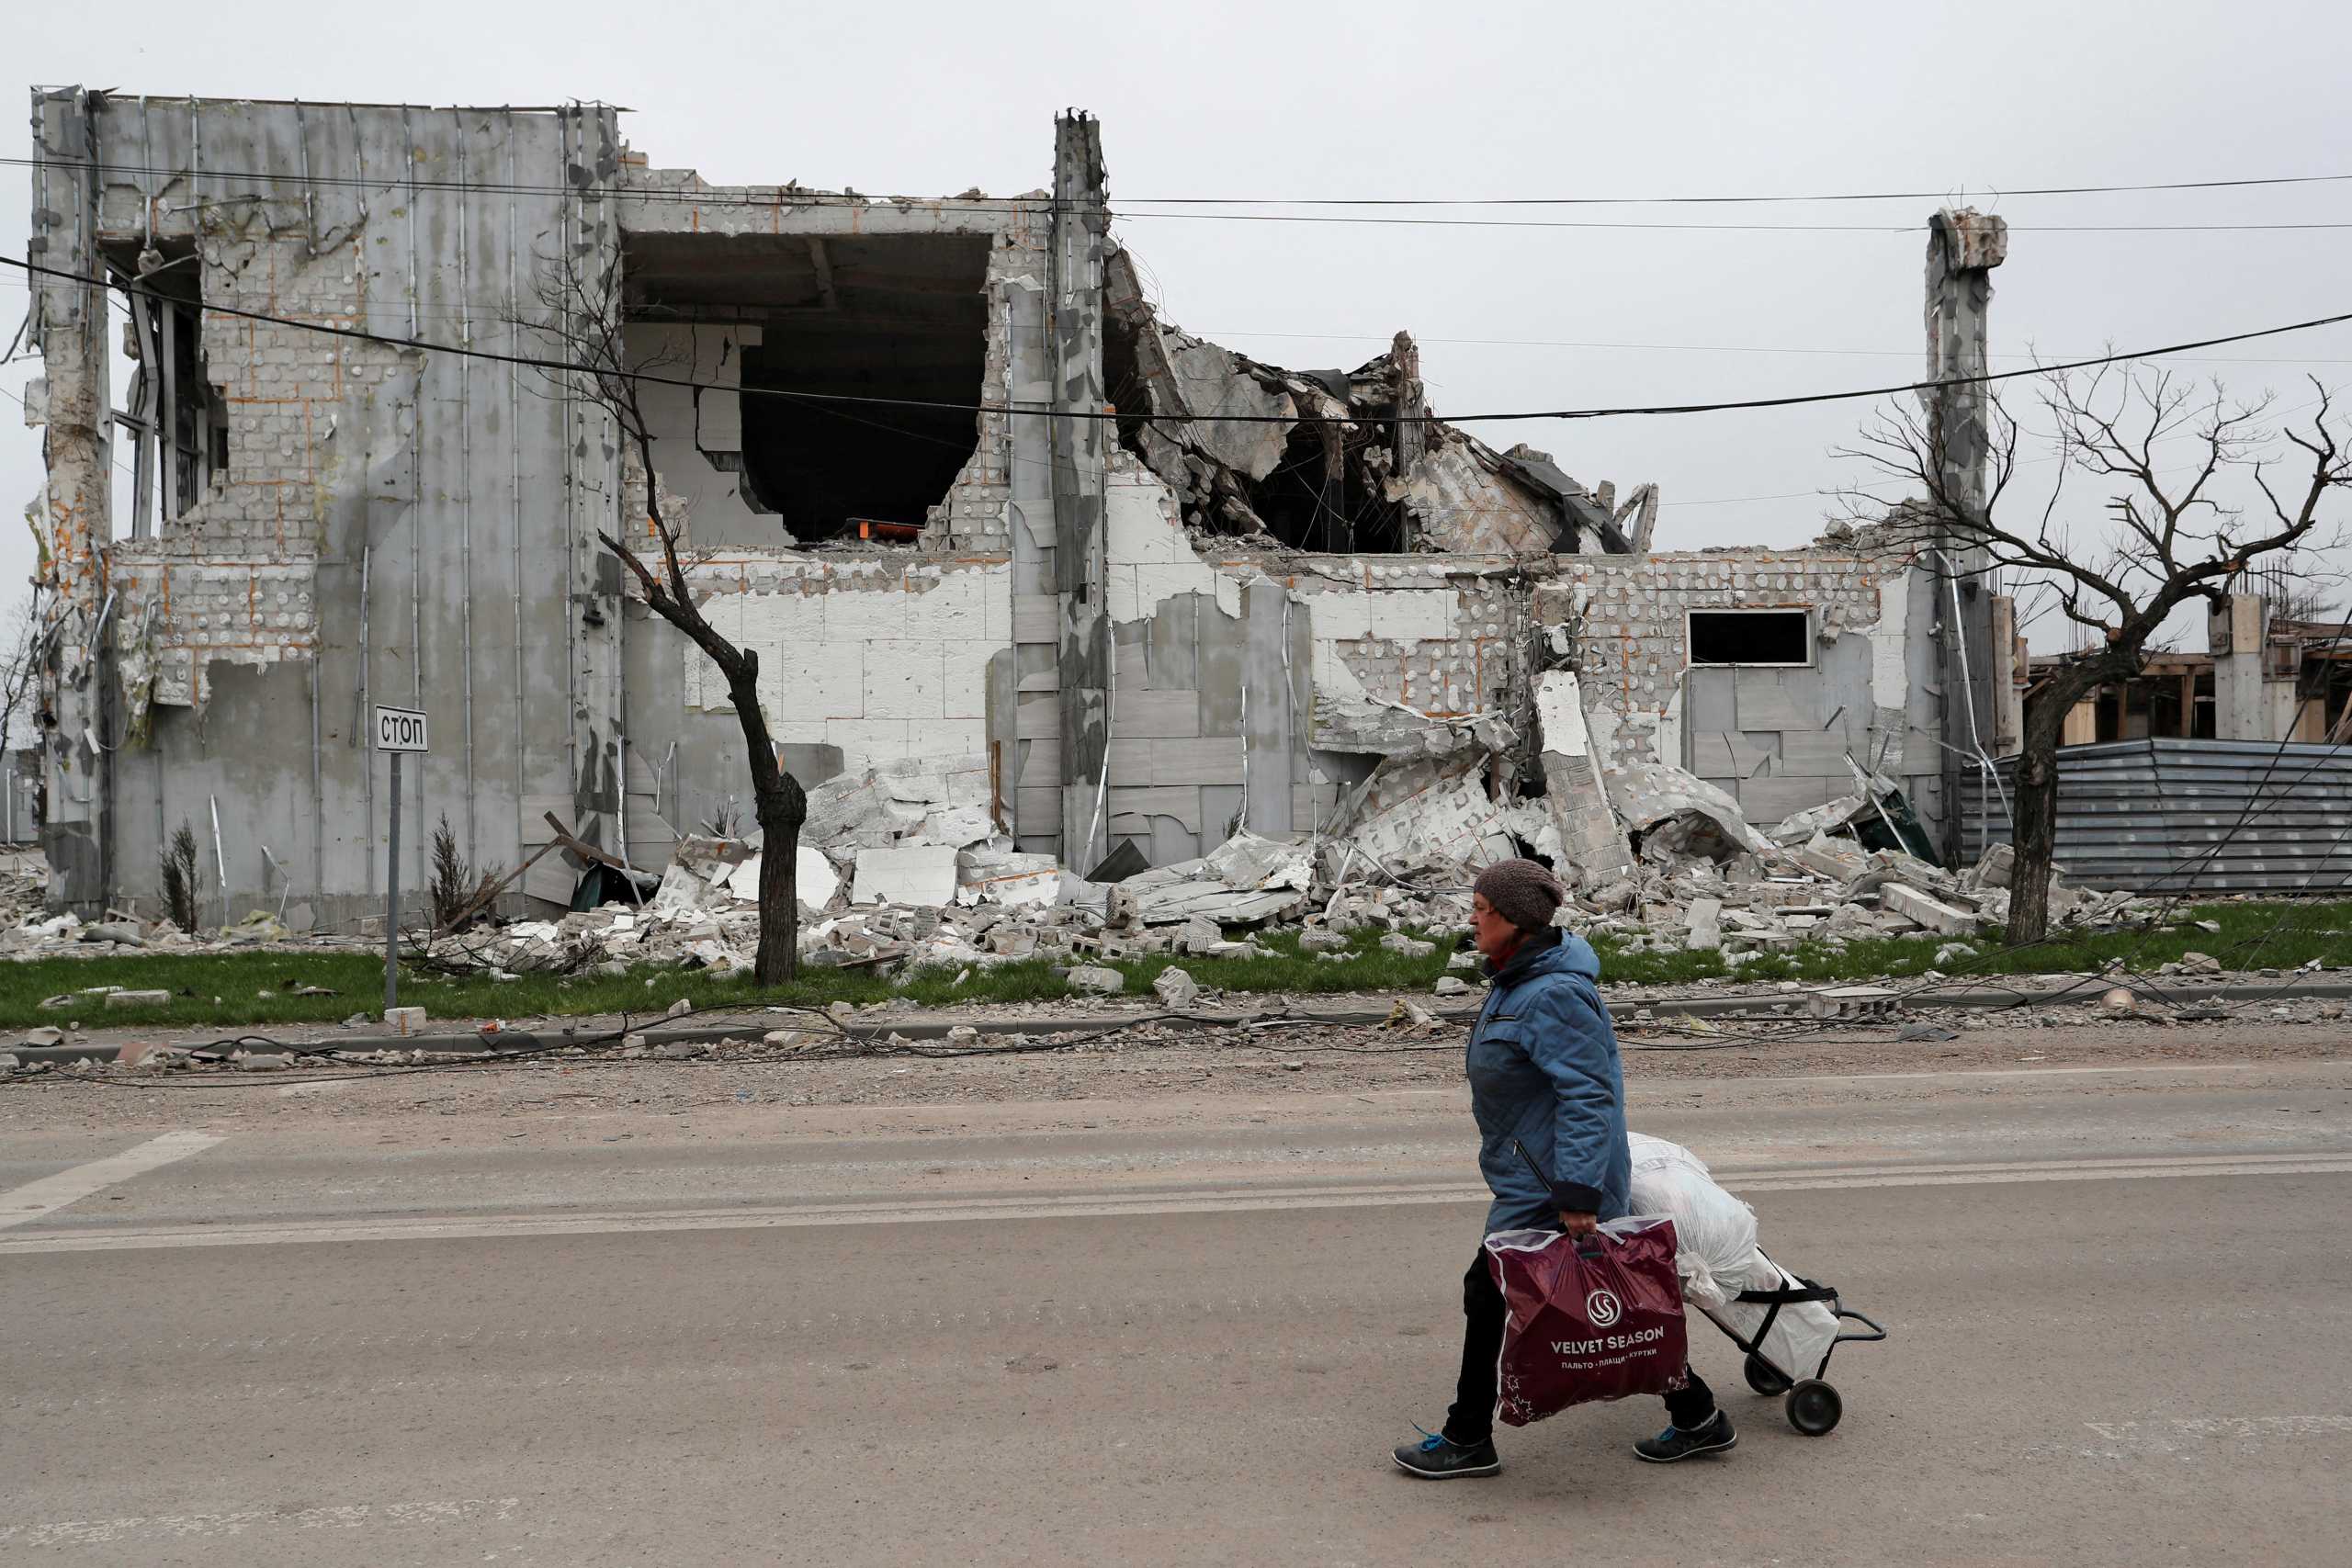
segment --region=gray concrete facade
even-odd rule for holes
[[[51,389],[49,527],[58,570],[60,705],[51,733],[46,840],[56,902],[82,909],[152,892],[161,841],[186,821],[225,876],[228,908],[288,907],[335,921],[381,897],[387,764],[366,745],[369,705],[424,705],[434,714],[435,750],[409,766],[404,883],[419,886],[427,831],[443,812],[477,860],[509,860],[543,807],[581,818],[613,806],[608,755],[617,689],[617,582],[592,548],[594,419],[529,370],[221,314],[220,307],[373,334],[544,356],[552,340],[526,328],[535,267],[560,247],[609,249],[615,237],[602,199],[618,146],[610,112],[205,102],[58,92],[36,99],[44,197],[36,215],[35,260],[81,279],[111,276],[201,306],[196,372],[227,413],[198,494],[164,526],[118,525],[103,474],[128,440],[112,421],[104,289],[52,276],[37,278],[35,326]]]
[[[1319,834],[1379,767],[1440,750],[1432,737],[1525,737],[1547,629],[1569,633],[1596,744],[1723,784],[1760,823],[1848,792],[1847,753],[1906,783],[1924,815],[1939,812],[1930,574],[1834,550],[1629,555],[1620,524],[1646,543],[1657,491],[1586,492],[1539,452],[1495,453],[1421,414],[1427,406],[1412,340],[1360,370],[1293,377],[1166,328],[1132,299],[1134,269],[1111,238],[1100,125],[1081,115],[1057,122],[1050,192],[891,199],[787,186],[716,186],[627,148],[607,107],[460,108],[161,99],[48,89],[36,93],[36,214],[34,340],[45,356],[49,481],[39,506],[53,604],[43,755],[52,902],[87,913],[130,899],[153,914],[158,852],[182,822],[198,834],[220,915],[284,907],[294,920],[347,929],[382,908],[388,773],[366,723],[374,704],[428,709],[435,746],[404,777],[401,885],[413,908],[444,815],[467,860],[502,870],[549,841],[549,815],[608,852],[659,869],[678,837],[751,814],[741,728],[706,659],[633,598],[600,534],[643,536],[650,486],[678,531],[710,624],[761,658],[760,698],[786,764],[806,784],[891,763],[987,773],[994,823],[1018,845],[1083,871],[1124,840],[1160,864],[1209,852],[1230,833]],[[1395,552],[1321,552],[1281,546],[1251,513],[1253,476],[1319,434],[1389,411],[1376,472],[1325,467],[1325,502],[1360,502]],[[616,289],[631,356],[649,375],[651,473],[567,361],[581,318],[568,277]],[[1684,630],[1692,609],[1780,606],[1809,616],[1802,666],[1695,665]],[[1102,417],[1115,399],[1104,359],[1111,338],[1161,382],[1139,431]],[[1297,429],[1193,419],[1185,378],[1307,418]],[[549,854],[508,898],[515,910],[568,901],[579,867]],[[120,387],[107,284],[130,301],[139,377]],[[121,508],[107,471],[120,458],[145,476]]]

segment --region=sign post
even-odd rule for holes
[[[400,841],[401,805],[401,755],[407,752],[424,753],[427,750],[427,716],[421,710],[378,706],[373,709],[374,727],[373,748],[387,754],[390,773],[385,977],[385,1007],[388,1013],[397,1007]]]

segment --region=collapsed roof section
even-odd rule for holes
[[[1353,369],[1289,371],[1173,328],[1145,296],[1132,255],[1121,249],[1108,256],[1105,291],[1105,374],[1122,444],[1175,492],[1187,526],[1306,550],[1489,554],[1626,554],[1645,549],[1657,502],[1655,486],[1642,486],[1619,506],[1609,485],[1592,492],[1561,470],[1549,455],[1522,446],[1501,453],[1432,416],[1419,373],[1419,350],[1408,333],[1398,332],[1389,351]]]

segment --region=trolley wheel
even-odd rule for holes
[[[1792,1385],[1791,1380],[1778,1369],[1756,1354],[1749,1353],[1745,1359],[1744,1371],[1747,1383],[1757,1393],[1767,1396],[1777,1396],[1787,1393]]]
[[[1823,1381],[1808,1379],[1797,1382],[1788,1391],[1784,1407],[1790,1423],[1799,1433],[1811,1437],[1825,1435],[1838,1425],[1842,1415],[1842,1400],[1833,1386]]]

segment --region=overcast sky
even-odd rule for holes
[[[124,0],[98,20],[63,6],[32,8],[9,24],[18,85],[73,83],[137,94],[490,104],[602,99],[628,106],[624,134],[658,166],[693,166],[715,182],[786,181],[879,193],[1019,192],[1049,184],[1053,114],[1071,105],[1100,116],[1114,206],[1155,197],[1639,197],[1934,190],[2003,212],[2014,227],[1991,318],[1999,362],[2161,344],[2352,310],[2346,230],[2060,231],[2050,225],[2352,222],[2352,181],[2233,191],[1999,198],[2003,187],[2352,174],[2339,104],[2352,13],[2340,4],[2037,3],[1578,6],[973,5],[481,6],[415,3],[353,16],[265,0],[209,12]],[[1385,216],[1688,224],[1882,225],[1899,231],[1374,225],[1127,216],[1119,224],[1178,325],[1300,368],[1361,362],[1401,326],[1416,333],[1440,412],[1732,399],[1907,381],[1921,367],[1922,223],[1934,200],[1732,206],[1406,210]],[[1658,547],[1809,542],[1851,467],[1832,458],[1868,405],[1483,428],[1482,435],[1549,448],[1577,479],[1663,486]],[[2352,378],[2352,329],[2336,327],[2215,352],[2246,358],[2180,367],[2296,405]],[[0,397],[0,571],[15,598],[33,556],[14,518],[40,479],[39,437]],[[25,254],[28,174],[0,167],[0,248]],[[0,280],[4,343],[27,299],[14,276]],[[27,120],[12,114],[0,152],[28,155]],[[0,366],[0,390],[18,394],[38,363]],[[2076,490],[2086,527],[2097,527],[2095,492]]]

